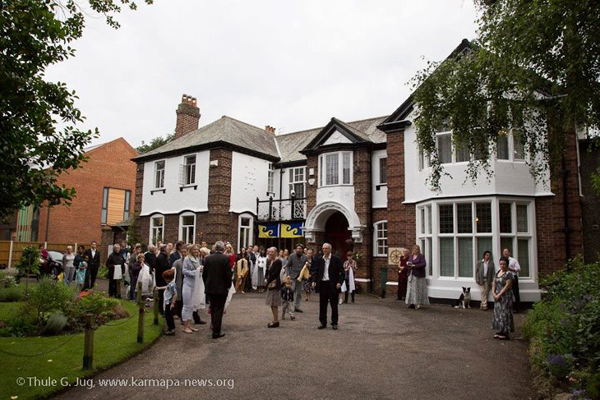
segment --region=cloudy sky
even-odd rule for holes
[[[300,0],[209,1],[203,0],[156,0],[153,6],[140,5],[138,11],[125,11],[118,18],[122,26],[119,30],[110,29],[101,18],[90,18],[82,39],[76,43],[76,57],[51,68],[47,75],[49,79],[66,82],[80,97],[78,105],[87,118],[84,128],[99,127],[102,136],[94,143],[105,142],[122,136],[135,147],[144,141],[173,132],[175,127],[175,110],[184,93],[196,97],[201,110],[201,126],[227,115],[260,127],[272,124],[281,134],[325,125],[333,116],[348,121],[387,115],[400,105],[410,93],[409,80],[430,61],[444,59],[463,39],[475,37],[477,16],[472,0]]]

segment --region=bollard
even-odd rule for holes
[[[139,317],[138,324],[137,343],[143,343],[144,333],[144,322],[145,306],[142,297],[142,283],[138,281],[137,288],[137,301],[139,308]]]
[[[89,370],[93,369],[93,353],[94,321],[94,317],[91,313],[86,316],[86,321],[85,334],[84,345],[83,366],[83,370]]]
[[[159,296],[157,288],[156,290],[155,288],[153,293],[154,305],[154,322],[153,320],[154,325],[158,325],[159,323]]]

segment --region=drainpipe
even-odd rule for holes
[[[49,205],[47,208],[47,217],[45,231],[45,240],[43,241],[47,242],[48,240],[49,233],[50,215],[51,208]]]

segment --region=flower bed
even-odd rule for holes
[[[530,357],[536,386],[544,397],[552,397],[558,392],[569,392],[576,398],[600,399],[600,263],[584,265],[579,257],[570,262],[564,270],[555,273],[542,280],[541,285],[546,291],[541,301],[537,303],[529,314],[523,328],[524,336],[530,340]]]

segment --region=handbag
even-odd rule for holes
[[[267,287],[269,289],[277,289],[277,282],[278,281],[274,280],[270,282]]]

